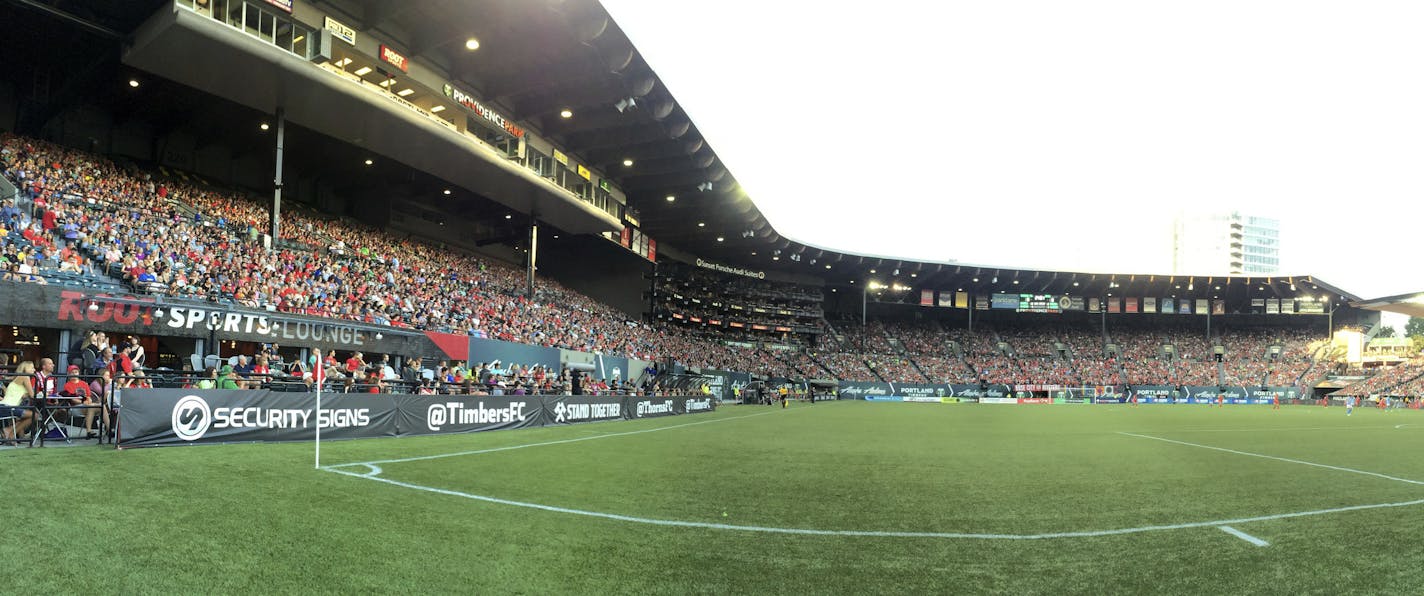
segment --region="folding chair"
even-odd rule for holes
[[[42,400],[46,403],[37,409],[37,419],[42,421],[37,425],[33,437],[37,437],[42,447],[50,430],[56,430],[62,439],[68,444],[72,444],[72,439],[69,434],[67,425],[60,424],[56,417],[59,413],[67,412],[69,406],[55,406],[52,402],[62,398],[47,397]]]
[[[8,416],[0,417],[0,442],[12,442],[18,446],[17,428],[18,420],[18,416]],[[12,438],[5,438],[6,434],[4,431],[9,428],[9,436]]]

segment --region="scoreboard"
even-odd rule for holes
[[[1017,311],[1022,312],[1051,313],[1060,313],[1063,309],[1059,296],[1044,294],[1019,294],[1019,300]]]
[[[1061,313],[1068,310],[1085,310],[1084,298],[1047,294],[1007,294],[997,293],[992,295],[992,309],[1013,310],[1020,312],[1049,313]]]

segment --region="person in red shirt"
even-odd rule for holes
[[[80,370],[78,366],[69,366],[67,381],[59,392],[60,396],[72,398],[69,402],[75,406],[97,406],[98,402],[94,399],[89,384],[79,378]],[[98,407],[84,407],[82,409],[85,420],[85,435],[89,438],[94,438],[93,423],[95,416],[102,409]]]
[[[346,371],[352,376],[356,376],[357,371],[365,368],[366,364],[364,361],[362,352],[357,351],[349,358],[345,362]]]

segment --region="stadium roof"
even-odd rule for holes
[[[412,61],[448,75],[448,80],[478,93],[492,106],[609,176],[625,193],[642,229],[651,237],[686,254],[730,264],[824,279],[835,286],[874,280],[944,290],[1066,293],[1095,296],[1108,294],[1213,298],[1284,297],[1335,295],[1342,301],[1358,301],[1356,296],[1312,276],[1226,277],[1052,271],[948,262],[939,263],[856,254],[794,242],[776,232],[701,137],[698,128],[597,0],[416,0],[405,2],[378,0],[313,0],[303,3],[347,20],[357,31],[377,35],[402,48]],[[240,152],[266,154],[268,139],[251,136],[251,123],[217,117],[212,101],[179,92],[175,85],[135,98],[106,102],[121,116],[157,111],[175,126],[186,123],[227,139],[253,138]],[[81,24],[93,36],[129,35],[167,0],[150,0],[110,9],[107,3],[32,0],[22,10],[61,12],[56,19],[44,19],[32,42],[17,46],[46,47],[42,40],[63,37],[68,13],[101,26],[101,31]],[[287,154],[294,171],[333,171],[326,179],[337,180],[362,147],[333,147],[350,139],[334,139],[320,150]],[[472,201],[460,217],[477,218],[489,211],[497,224],[505,211],[493,212],[485,201]],[[77,55],[112,63],[114,56],[78,43]],[[472,36],[481,42],[478,52],[466,51],[464,42]],[[213,71],[215,57],[189,65]],[[412,180],[410,187],[441,184],[439,180]],[[74,68],[78,72],[103,72],[103,68]],[[820,182],[807,173],[808,189]]]
[[[1352,302],[1352,306],[1363,309],[1384,312],[1396,313],[1410,316],[1424,318],[1424,291],[1366,300],[1357,300]]]

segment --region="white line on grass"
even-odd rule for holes
[[[497,504],[521,507],[553,512],[659,526],[800,535],[863,537],[1029,540],[1097,537],[1240,524],[1372,509],[1405,507],[1424,504],[1424,499],[1402,502],[1352,506],[1310,511],[1212,521],[1091,531],[1030,534],[1000,534],[978,533],[839,530],[753,526],[648,518],[594,511],[574,509],[498,498],[408,483],[380,477],[373,474],[360,474],[337,469],[324,468],[329,471],[353,477],[366,479],[411,489]]]
[[[1268,542],[1245,533],[1230,526],[1223,525],[1218,527],[1221,530],[1254,545],[1258,547],[1263,547],[1270,546]]]
[[[1250,432],[1254,433],[1263,432],[1300,431],[1335,430],[1354,430],[1377,429],[1390,428],[1386,426],[1341,426],[1339,427],[1306,427],[1284,428],[1249,428],[1227,429],[1179,429],[1175,428],[1168,431],[1173,433],[1186,432]]]
[[[461,452],[395,459],[377,460],[325,466],[324,468],[335,472],[336,468],[419,461],[514,450],[532,447],[555,445],[615,437],[642,434],[699,425],[767,415],[775,413],[774,411],[746,415],[693,422],[657,428],[623,432],[602,434],[577,438],[518,445]]]
[[[1248,452],[1181,441],[1146,435],[1124,432],[1119,432],[1118,434],[1200,448],[1291,463],[1340,471],[1376,477],[1416,485],[1424,485],[1424,481],[1414,480],[1396,477],[1378,473],[1293,459]]]

